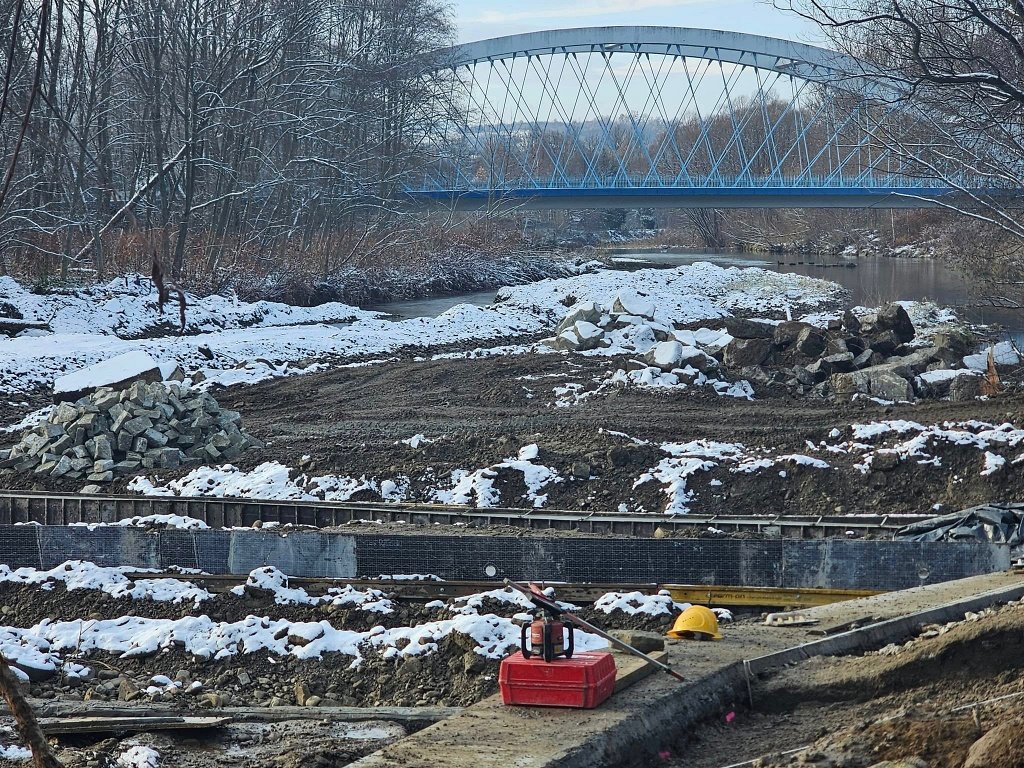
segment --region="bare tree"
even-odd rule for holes
[[[886,107],[900,110],[899,118],[879,124],[878,137],[901,163],[906,172],[959,190],[958,198],[943,205],[998,227],[1018,239],[1024,240],[1024,220],[1016,207],[1024,181],[1024,2],[1013,0],[774,0],[777,7],[793,11],[819,24],[834,47],[867,63],[860,71],[844,74],[867,79],[877,86],[874,97]]]

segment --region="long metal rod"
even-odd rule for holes
[[[555,612],[567,621],[606,640],[610,643],[637,657],[645,660],[680,681],[687,682],[686,678],[681,675],[669,666],[640,651],[634,647],[588,622],[563,609],[555,603],[543,597],[526,587],[509,579],[505,579],[503,584],[523,594],[540,607],[546,610]]]

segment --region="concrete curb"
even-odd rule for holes
[[[879,622],[746,661],[747,668],[751,674],[757,674],[772,668],[822,655],[842,655],[861,649],[882,646],[908,636],[925,624],[941,624],[962,618],[966,613],[983,609],[997,603],[1005,603],[1024,597],[1024,579],[1019,585],[1001,588],[911,614]]]

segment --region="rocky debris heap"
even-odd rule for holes
[[[608,308],[589,302],[574,306],[556,328],[556,335],[546,343],[558,350],[582,352],[601,350],[610,355],[624,354],[641,356],[627,364],[629,368],[648,367],[675,374],[685,382],[702,375],[724,379],[724,373],[756,384],[787,386],[792,392],[841,399],[862,395],[893,401],[948,397],[955,400],[969,400],[981,394],[984,376],[964,364],[975,346],[971,334],[961,329],[942,330],[927,340],[920,339],[906,308],[893,302],[875,311],[856,314],[849,310],[823,328],[803,321],[770,322],[731,317],[708,321],[715,329],[693,324],[669,324],[656,318],[654,304],[636,295],[622,294]]]
[[[633,294],[620,294],[609,307],[603,307],[592,302],[585,302],[574,307],[556,327],[556,336],[548,342],[555,349],[580,352],[605,348],[614,353],[634,353],[643,358],[631,361],[627,367],[633,369],[650,367],[674,373],[683,381],[688,383],[702,373],[711,378],[719,369],[719,361],[708,352],[721,349],[723,343],[731,339],[725,332],[702,329],[696,333],[678,332],[674,327],[656,319],[654,304]],[[708,351],[700,348],[697,344],[705,344]]]
[[[918,340],[914,325],[903,306],[892,302],[873,312],[857,315],[848,310],[840,321],[833,321],[826,330],[797,320],[776,325],[747,320],[727,323],[733,339],[723,350],[722,361],[727,368],[739,371],[752,382],[784,384],[797,393],[849,399],[859,394],[892,401],[912,401],[916,398],[949,396],[956,400],[972,399],[980,394],[982,378],[978,372],[964,367],[964,359],[972,350],[973,338],[964,330],[950,330],[934,334],[929,341]]]
[[[154,468],[164,469],[234,459],[249,447],[261,443],[241,430],[241,417],[238,412],[222,408],[209,393],[197,391],[184,384],[137,381],[121,391],[105,387],[72,403],[60,403],[45,422],[25,431],[13,448],[0,449],[0,469],[19,473],[28,472],[55,478],[84,478],[93,483],[110,482],[116,477]]]

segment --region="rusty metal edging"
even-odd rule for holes
[[[126,518],[156,514],[175,514],[199,519],[214,528],[251,527],[255,522],[303,525],[321,528],[343,526],[362,521],[376,521],[415,524],[464,524],[472,527],[504,525],[539,530],[563,530],[602,535],[653,536],[658,527],[669,532],[709,526],[726,532],[743,531],[788,538],[825,538],[834,534],[888,535],[909,523],[927,519],[929,515],[803,516],[676,515],[498,508],[483,509],[440,505],[267,500],[202,497],[56,494],[30,491],[0,491],[0,524],[35,523],[46,525],[65,525],[81,523],[112,523]]]

